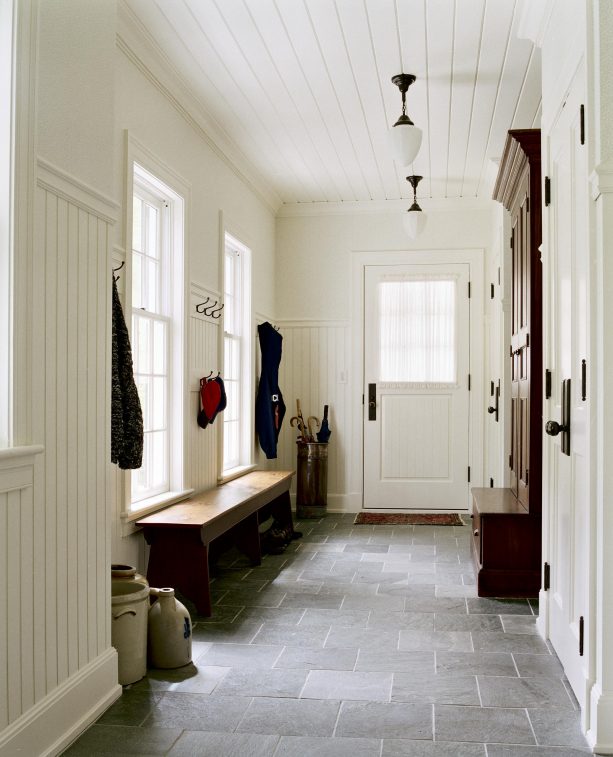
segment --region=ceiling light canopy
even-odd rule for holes
[[[400,90],[402,97],[402,113],[390,131],[390,140],[394,158],[399,165],[408,166],[413,162],[420,148],[422,140],[422,130],[415,126],[406,113],[406,93],[409,87],[416,79],[415,75],[402,73],[392,77],[392,81]]]
[[[417,238],[423,231],[426,225],[427,217],[418,204],[416,198],[416,192],[417,186],[423,177],[421,176],[411,175],[406,178],[413,188],[414,198],[413,203],[409,209],[403,214],[403,222],[407,235],[413,239]]]

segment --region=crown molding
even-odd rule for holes
[[[124,0],[120,0],[118,6],[116,44],[118,49],[145,77],[164,97],[179,114],[196,132],[212,151],[274,215],[281,204],[281,197],[269,183],[265,181],[261,175],[236,144],[230,141],[221,128],[204,108],[202,103],[192,93],[188,84],[178,71]]]
[[[338,215],[399,213],[408,209],[411,200],[369,200],[363,201],[319,202],[282,204],[277,213],[277,218]],[[419,198],[419,202],[424,212],[454,212],[477,211],[490,211],[496,206],[492,199],[473,197],[466,198],[426,199]]]

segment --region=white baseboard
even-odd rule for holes
[[[361,509],[361,495],[348,493],[350,494],[327,494],[327,511],[331,513],[358,513]],[[292,507],[295,512],[296,505],[296,495],[292,492],[291,497]]]
[[[590,723],[586,735],[588,743],[595,753],[599,754],[608,755],[613,754],[613,692],[603,693],[601,686],[597,683],[592,686],[590,697]]]
[[[26,757],[53,757],[61,752],[107,709],[121,694],[122,690],[117,681],[117,652],[112,647],[61,684],[0,734],[0,757],[15,757],[19,755]]]

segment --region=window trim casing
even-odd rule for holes
[[[252,332],[255,321],[253,307],[253,246],[248,234],[238,225],[229,222],[220,210],[220,230],[219,249],[220,271],[220,291],[225,292],[225,264],[226,246],[228,239],[232,247],[243,253],[242,262],[243,324],[242,347],[244,352],[242,358],[242,390],[241,406],[244,410],[242,420],[240,461],[238,466],[223,470],[223,442],[224,424],[221,424],[218,433],[218,483],[223,483],[246,474],[256,468],[254,431],[255,393],[255,340]],[[221,326],[222,332],[219,341],[219,364],[224,366],[225,348],[225,322],[222,316]]]
[[[179,261],[174,261],[168,272],[174,292],[179,292],[181,301],[173,306],[172,320],[175,327],[168,338],[180,347],[171,351],[171,384],[169,411],[174,422],[180,427],[172,430],[170,490],[140,502],[146,503],[136,511],[131,508],[131,471],[123,471],[120,518],[123,524],[122,536],[138,531],[133,522],[149,514],[190,496],[194,491],[188,487],[188,426],[189,408],[188,375],[188,322],[190,267],[190,245],[191,185],[126,130],[124,134],[126,163],[125,168],[124,233],[125,287],[123,307],[125,313],[131,316],[125,320],[131,337],[132,289],[132,207],[134,187],[134,165],[138,164],[151,178],[153,185],[157,181],[163,193],[167,189],[171,191],[170,214],[170,233],[173,237],[173,244],[178,245],[183,251]]]

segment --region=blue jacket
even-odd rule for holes
[[[280,430],[286,409],[278,383],[278,372],[282,351],[282,336],[268,321],[258,326],[258,331],[261,353],[261,374],[256,398],[255,415],[255,423],[260,445],[269,460],[277,457],[277,443]]]

